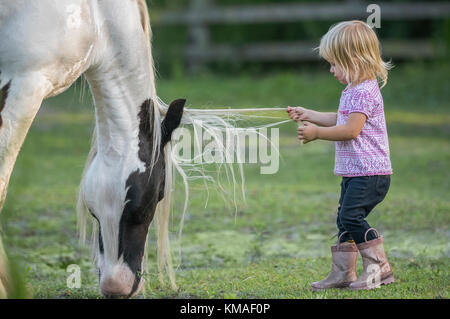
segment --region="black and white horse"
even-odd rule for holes
[[[84,225],[88,216],[92,215],[99,223],[96,263],[100,273],[100,289],[104,296],[135,296],[142,288],[143,258],[149,226],[154,216],[158,235],[158,253],[160,269],[168,267],[173,288],[175,284],[168,251],[168,221],[173,167],[177,165],[173,160],[169,143],[173,130],[181,123],[191,123],[201,115],[193,110],[183,110],[185,101],[181,99],[173,101],[168,107],[157,98],[150,40],[151,34],[148,11],[145,0],[45,0],[34,1],[15,0],[0,0],[0,86],[2,93],[0,104],[0,206],[3,204],[14,163],[31,124],[44,99],[61,93],[84,73],[95,101],[96,124],[91,149],[81,182],[78,205],[78,214],[82,237],[86,236]],[[0,240],[0,295],[8,295],[8,269],[5,255]],[[214,127],[214,121],[208,116],[209,123]]]

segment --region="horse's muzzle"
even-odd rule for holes
[[[123,297],[127,298],[132,297],[139,293],[143,286],[143,280],[141,278],[136,288],[135,281],[136,277],[135,275],[126,264],[112,266],[110,270],[105,272],[101,274],[100,279],[100,285],[101,293],[107,298],[119,298]]]

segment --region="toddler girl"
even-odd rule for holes
[[[332,257],[332,266],[330,274],[323,280],[312,283],[312,290],[332,288],[369,289],[394,282],[394,278],[383,248],[383,237],[378,235],[377,231],[369,225],[365,219],[375,206],[384,199],[388,191],[392,172],[383,103],[378,81],[384,86],[387,81],[387,72],[392,66],[381,59],[378,39],[374,31],[362,21],[345,21],[334,26],[322,37],[319,48],[319,55],[330,63],[330,72],[343,84],[347,85],[341,95],[338,113],[329,113],[319,112],[301,107],[288,107],[287,112],[294,121],[304,121],[304,126],[298,128],[298,137],[305,144],[316,139],[336,141],[335,165],[334,174],[342,177],[341,192],[337,217],[338,240],[336,245],[331,247]],[[356,261],[359,250],[363,260],[363,273],[356,277]]]

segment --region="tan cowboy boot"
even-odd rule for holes
[[[314,292],[321,289],[338,288],[343,288],[348,287],[350,283],[356,280],[356,262],[358,254],[358,250],[355,243],[346,242],[340,243],[340,238],[345,232],[340,236],[336,245],[331,247],[332,259],[332,264],[331,271],[327,277],[320,281],[312,283],[311,288]]]
[[[390,266],[387,260],[383,244],[383,237],[378,235],[378,233],[375,229],[371,228],[366,231],[365,238],[365,242],[357,245],[359,251],[362,257],[363,263],[363,271],[356,281],[350,284],[349,288],[353,290],[358,290],[363,289],[367,290],[380,287],[380,285],[386,285],[394,282],[394,277]],[[378,238],[368,241],[367,240],[367,234],[370,230],[374,230],[377,234]]]

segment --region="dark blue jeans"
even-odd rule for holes
[[[389,189],[390,183],[390,175],[377,175],[373,176],[349,177],[343,177],[341,184],[341,193],[337,217],[338,236],[347,231],[341,238],[341,242],[353,239],[356,244],[364,242],[364,236],[367,230],[371,227],[365,219],[375,206],[381,202],[385,197]],[[377,238],[375,231],[370,231],[367,235],[367,241]]]

